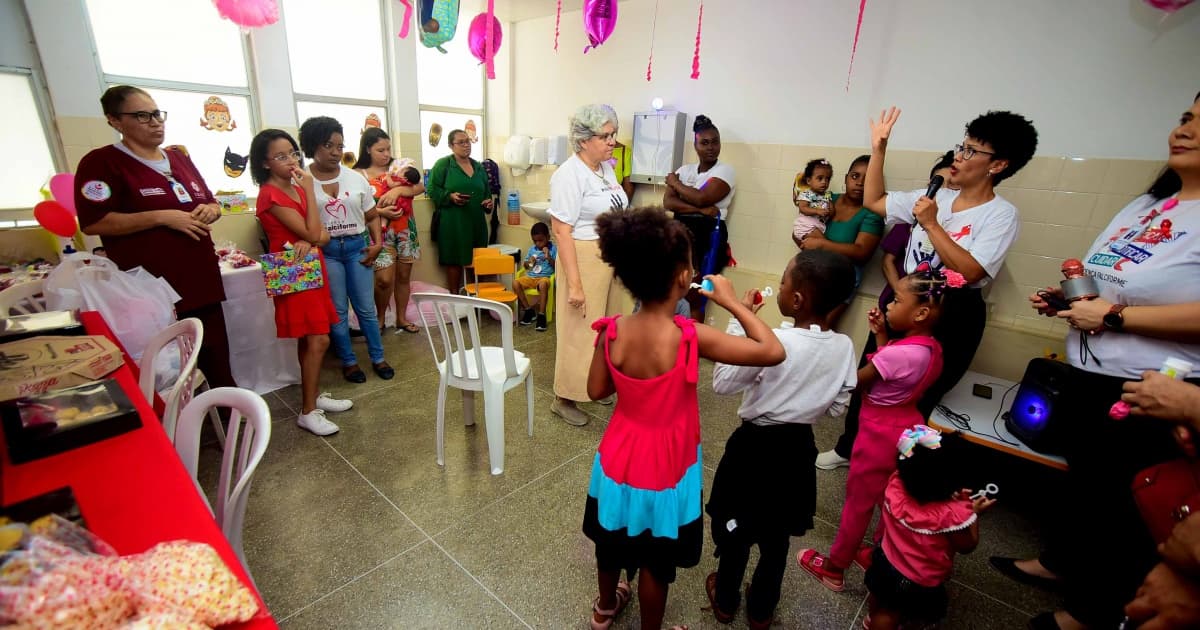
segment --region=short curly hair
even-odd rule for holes
[[[301,149],[307,158],[312,159],[318,147],[329,141],[335,133],[344,135],[343,126],[335,119],[324,115],[306,119],[299,129],[299,140]]]
[[[825,250],[803,250],[795,256],[791,274],[792,286],[801,290],[815,315],[825,316],[838,306],[845,303],[855,289],[856,272],[852,261],[843,254]]]
[[[569,138],[574,152],[580,152],[583,142],[601,133],[604,124],[612,123],[615,133],[619,126],[617,113],[611,106],[604,104],[591,104],[580,107],[569,119]]]
[[[1019,114],[1007,111],[989,111],[966,124],[965,132],[967,136],[984,143],[990,144],[994,151],[993,160],[1007,159],[1009,163],[1005,169],[993,176],[992,181],[996,185],[1015,174],[1029,162],[1036,150],[1038,139],[1038,134],[1032,122]]]
[[[681,269],[691,269],[691,239],[689,231],[683,224],[669,217],[662,207],[641,207],[612,211],[602,214],[596,220],[601,258],[614,269],[615,274],[634,297],[645,303],[657,303],[669,298],[672,281]]]

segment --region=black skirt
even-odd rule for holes
[[[648,570],[658,580],[668,584],[675,581],[677,568],[688,568],[696,566],[699,562],[703,545],[703,518],[699,517],[679,528],[677,538],[657,537],[647,530],[635,536],[630,536],[627,529],[609,530],[603,527],[598,520],[598,505],[596,498],[588,496],[582,530],[586,536],[595,543],[597,566],[600,571],[616,571],[625,570],[632,579],[638,569]]]
[[[811,424],[791,424],[760,426],[744,421],[730,437],[716,472],[706,511],[712,519],[713,539],[718,548],[736,529],[739,540],[755,542],[765,537],[800,536],[812,529],[816,506],[816,448]]]

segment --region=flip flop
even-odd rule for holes
[[[408,322],[402,325],[397,325],[396,329],[394,334],[399,334],[402,332],[415,334],[420,332],[420,328],[416,324],[412,322]]]

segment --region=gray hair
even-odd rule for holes
[[[573,151],[577,153],[582,150],[582,144],[587,140],[602,133],[602,129],[605,124],[612,123],[615,132],[618,127],[617,113],[611,106],[604,104],[591,104],[582,106],[570,117],[569,122],[570,127],[569,138]]]

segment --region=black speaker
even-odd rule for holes
[[[1049,359],[1039,358],[1030,361],[1005,420],[1005,425],[1009,432],[1035,451],[1046,454],[1058,455],[1062,453],[1065,436],[1064,417],[1067,412],[1066,395],[1071,368],[1066,364]]]

